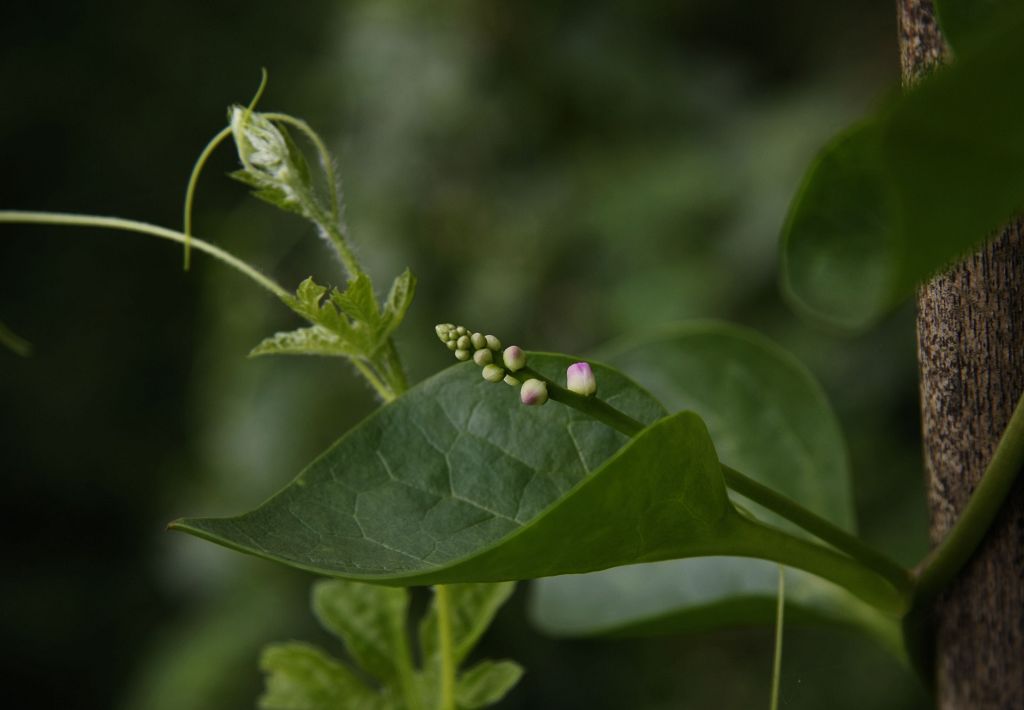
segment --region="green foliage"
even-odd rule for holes
[[[294,297],[285,301],[294,311],[314,324],[294,331],[280,332],[264,340],[250,352],[250,356],[277,354],[295,354],[338,356],[372,359],[400,324],[413,299],[415,288],[415,278],[407,268],[394,282],[382,312],[377,303],[369,277],[362,273],[352,280],[344,291],[332,289],[328,298],[323,298],[328,292],[327,287],[316,284],[311,277],[301,283]]]
[[[591,571],[627,564],[708,555],[738,555],[771,559],[812,571],[844,586],[868,602],[891,612],[904,608],[902,593],[876,574],[831,551],[756,522],[729,503],[720,463],[703,421],[690,411],[661,419],[622,445],[624,436],[570,408],[550,406],[528,411],[517,405],[515,391],[474,378],[474,366],[466,362],[439,373],[362,422],[260,508],[235,518],[178,520],[172,527],[235,549],[323,574],[396,585],[512,580]],[[664,410],[647,392],[608,366],[594,367],[605,399],[642,421],[656,420]],[[548,377],[555,377],[573,360],[563,356],[534,354],[530,365]]]
[[[847,531],[855,532],[855,517],[846,448],[838,422],[822,390],[808,370],[790,354],[750,330],[722,323],[698,322],[670,328],[652,336],[605,349],[602,358],[630,373],[673,411],[695,410],[707,423],[721,460],[780,492]],[[582,575],[544,579],[533,585],[532,614],[542,630],[562,635],[588,635],[598,633],[663,633],[772,622],[777,586],[775,564],[730,556],[664,562]],[[788,571],[787,599],[793,619],[861,625],[890,643],[897,631],[845,590],[798,570]],[[756,503],[731,493],[736,503],[756,513],[758,517],[800,535],[807,534]]]
[[[426,622],[436,612],[432,606],[420,627],[419,640],[424,649],[422,666],[417,668],[412,659],[408,634],[409,593],[405,589],[381,587],[339,580],[317,582],[313,590],[312,609],[323,626],[342,641],[353,665],[362,673],[361,677],[347,664],[310,645],[299,643],[274,644],[265,650],[260,666],[267,675],[266,689],[259,706],[265,710],[431,710],[439,707],[441,695],[436,623]],[[458,652],[451,662],[456,668],[465,660],[496,613],[515,588],[513,583],[490,585],[453,585],[450,589],[451,610],[456,621],[453,627]],[[523,670],[511,661],[483,661],[456,676],[456,699],[459,710],[481,708],[498,702],[520,679]]]
[[[783,284],[790,299],[801,311],[848,329],[868,326],[931,274],[974,247],[1022,206],[1024,191],[1024,127],[1018,119],[1024,112],[1024,92],[1009,90],[1004,79],[1024,72],[1024,21],[1017,20],[989,37],[985,45],[936,73],[825,148],[811,168],[794,203],[783,234]]]

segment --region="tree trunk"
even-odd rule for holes
[[[963,509],[987,465],[1024,389],[1024,225],[1017,219],[977,253],[925,285],[919,290],[917,325],[924,452],[933,546],[943,539]],[[1019,479],[982,545],[952,585],[940,597],[935,607],[936,639],[935,675],[938,704],[944,710],[971,710],[1024,708],[1024,482]],[[910,85],[950,56],[936,22],[931,0],[898,0],[901,61],[904,83]]]

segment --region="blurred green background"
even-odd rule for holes
[[[777,238],[789,200],[815,149],[897,83],[895,9],[886,1],[468,2],[178,2],[173,5],[114,2],[6,7],[0,37],[2,207],[120,215],[177,227],[188,170],[207,139],[223,126],[227,104],[249,101],[264,65],[271,73],[262,108],[299,114],[327,136],[340,161],[353,234],[380,287],[407,265],[420,277],[418,297],[397,341],[414,380],[449,364],[430,327],[445,320],[474,324],[533,348],[583,352],[612,337],[677,319],[714,316],[753,326],[795,351],[821,378],[849,435],[862,532],[904,562],[913,562],[926,546],[912,313],[907,307],[865,337],[841,340],[801,322],[781,302],[777,288]],[[0,352],[2,511],[2,663],[8,708],[224,709],[253,707],[261,682],[255,659],[264,641],[314,639],[337,652],[307,613],[308,576],[163,531],[174,516],[239,513],[264,499],[375,405],[369,390],[339,361],[244,358],[260,337],[296,324],[286,310],[247,281],[201,256],[186,275],[175,247],[125,233],[4,226],[0,230],[0,319],[37,346],[31,360]],[[480,654],[518,659],[528,673],[501,708],[747,708],[768,703],[771,629],[738,629],[677,639],[554,641],[528,629],[522,588],[488,635]],[[918,682],[869,642],[848,632],[787,627],[781,705],[788,708],[912,708],[928,706]],[[244,188],[222,177],[235,163],[228,148],[217,154],[200,185],[195,230],[293,286],[308,275],[337,284],[341,272],[307,225],[246,197]]]

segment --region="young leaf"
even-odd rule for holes
[[[313,587],[312,604],[315,615],[322,625],[342,640],[353,659],[367,672],[384,684],[401,684],[403,675],[410,676],[412,671],[409,647],[405,627],[409,601],[406,589],[382,587],[339,580],[317,582]]]
[[[291,331],[277,333],[273,336],[265,339],[250,351],[249,357],[265,355],[310,355],[355,357],[363,352],[320,325],[316,325]]]
[[[381,331],[384,338],[390,335],[401,323],[414,298],[416,280],[410,270],[407,269],[394,280],[384,306],[383,323]]]
[[[338,309],[342,313],[346,315],[354,321],[364,323],[372,330],[376,330],[380,321],[380,313],[370,278],[364,274],[360,274],[351,280],[345,291],[334,290],[331,295],[331,301]]]
[[[259,666],[267,675],[265,692],[258,703],[261,710],[384,710],[387,706],[381,703],[377,694],[368,688],[342,663],[332,658],[313,646],[296,642],[271,645],[264,650]]]
[[[604,358],[632,373],[672,410],[694,410],[706,420],[721,460],[853,533],[855,522],[851,483],[845,444],[835,416],[819,384],[793,356],[752,331],[721,323],[701,322],[672,327],[656,335],[605,350]],[[719,626],[770,623],[774,618],[778,566],[757,559],[711,557],[620,568],[591,574],[544,579],[531,588],[531,615],[542,630],[559,635],[700,631]],[[897,633],[866,606],[840,588],[796,569],[787,571],[787,613],[790,619],[823,621],[865,627],[891,644]],[[787,522],[738,496],[736,501],[756,512],[759,518],[785,528]]]
[[[523,673],[522,667],[511,661],[482,661],[459,676],[456,692],[456,705],[461,710],[473,710],[491,705],[499,701],[517,684]]]
[[[490,624],[495,614],[514,592],[515,583],[506,582],[493,584],[456,584],[448,586],[451,608],[451,621],[455,662],[460,663],[468,656]],[[437,611],[435,597],[420,625],[419,635],[421,647],[421,656],[425,665],[433,662],[438,651]]]
[[[805,313],[850,330],[866,327],[911,292],[916,284],[975,247],[1024,205],[1024,126],[1019,118],[1024,112],[1024,93],[1007,86],[1007,78],[1024,74],[1024,18],[1006,22],[983,45],[938,72],[824,149],[809,171],[791,209],[782,237],[783,284],[790,301]]]

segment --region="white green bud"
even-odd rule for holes
[[[479,332],[475,332],[470,336],[472,345],[474,349],[482,349],[486,347],[486,341],[483,335]]]
[[[470,351],[465,349],[455,349],[455,356],[458,360],[463,361],[467,361],[470,357]]]
[[[505,365],[511,372],[515,372],[525,367],[527,360],[525,352],[517,346],[513,345],[505,349],[503,353],[503,361]]]
[[[548,400],[548,394],[546,385],[543,381],[535,379],[528,379],[523,384],[520,391],[521,402],[525,405],[532,406],[537,406],[542,405]]]
[[[511,386],[516,386],[520,384],[520,380],[519,380],[511,375],[507,375],[503,378],[505,383]]]
[[[486,347],[493,351],[497,352],[501,350],[501,342],[496,336],[490,335],[486,335],[485,338],[486,343]]]
[[[463,335],[458,338],[457,343],[458,348],[462,350],[469,350],[472,345],[470,337],[465,335]]]
[[[474,353],[473,358],[474,361],[477,365],[482,367],[493,362],[493,356],[491,351],[487,349],[479,349]]]
[[[468,331],[467,330],[464,326],[459,326],[455,328],[455,331],[458,336],[466,335]]]
[[[589,364],[585,362],[578,362],[571,365],[567,368],[567,389],[583,396],[591,396],[596,393],[597,388],[596,379]]]
[[[497,365],[489,364],[482,369],[482,375],[484,379],[490,382],[499,382],[505,377],[505,373],[504,369]]]
[[[448,348],[448,349],[453,351],[457,349],[457,344],[455,340],[450,340],[445,343]]]

